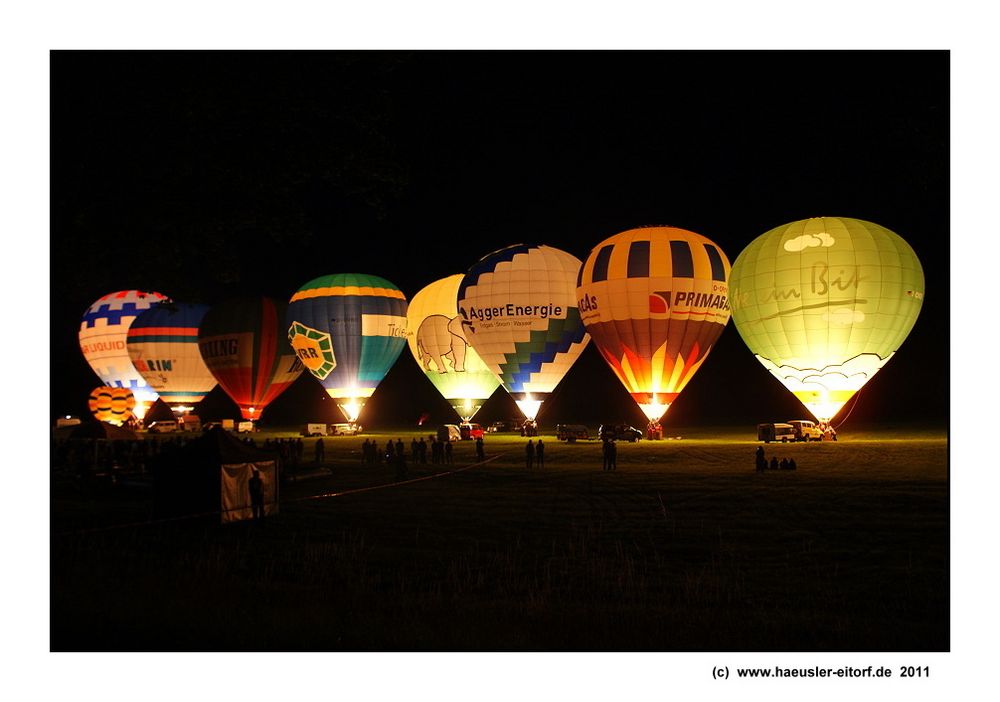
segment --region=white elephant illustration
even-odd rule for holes
[[[468,343],[462,329],[462,319],[458,316],[452,318],[442,315],[431,315],[424,319],[417,331],[417,345],[425,371],[431,371],[430,363],[433,359],[438,373],[447,373],[448,369],[443,358],[450,358],[452,370],[456,372],[465,372],[465,361]]]

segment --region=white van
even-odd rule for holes
[[[307,437],[314,436],[328,436],[328,425],[325,423],[307,423],[302,431],[302,435]]]
[[[179,431],[179,423],[175,420],[159,420],[151,423],[147,428],[148,433],[171,433]]]
[[[795,428],[791,424],[785,423],[763,423],[758,425],[758,440],[767,443],[774,441],[780,441],[783,443],[796,440]]]

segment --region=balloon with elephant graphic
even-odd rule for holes
[[[365,403],[396,361],[406,344],[407,318],[407,301],[404,294],[396,285],[378,276],[363,274],[333,274],[314,279],[306,283],[291,297],[286,316],[288,339],[303,365],[322,385],[350,422],[357,419]]]
[[[581,320],[576,297],[576,283],[581,263],[575,256],[550,246],[517,244],[487,255],[474,265],[464,277],[458,291],[457,302],[466,338],[485,363],[496,376],[528,419],[534,420],[543,402],[553,391],[583,351],[590,339]]]
[[[409,303],[407,313],[407,340],[410,351],[430,381],[464,421],[469,421],[501,383],[468,342],[457,306],[456,297],[464,275],[457,274],[434,282],[420,290]]]
[[[582,319],[602,356],[652,423],[660,419],[704,362],[730,319],[727,282],[730,266],[726,255],[716,244],[700,234],[675,227],[653,226],[628,230],[612,236],[595,247],[581,269],[578,291]]]
[[[925,287],[922,267],[913,249],[899,235],[875,223],[845,217],[823,217],[797,221],[774,228],[752,241],[734,261],[730,280],[733,319],[738,332],[759,361],[821,421],[829,422],[852,396],[891,359],[914,325],[922,305]]]
[[[93,303],[82,316],[78,337],[81,350],[87,362],[106,386],[126,388],[132,391],[136,401],[133,413],[141,419],[146,409],[158,399],[157,394],[133,365],[127,349],[127,336],[129,328],[138,315],[154,304],[169,298],[159,293],[134,290],[124,290],[106,294]]]

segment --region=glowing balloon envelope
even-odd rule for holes
[[[198,328],[209,307],[205,305],[167,302],[162,302],[139,314],[128,330],[127,347],[132,363],[146,381],[173,410],[181,412],[185,404],[199,402],[217,383],[202,358],[198,346]]]
[[[206,313],[200,325],[198,335],[201,357],[222,388],[239,407],[244,419],[256,420],[270,403],[297,379],[303,370],[303,366],[288,343],[285,320],[287,305],[264,297],[229,300],[213,307]]]
[[[409,303],[407,314],[407,339],[410,350],[423,371],[444,398],[448,400],[462,419],[468,422],[501,383],[469,344],[457,306],[456,297],[464,275],[458,274],[434,282],[419,291]]]
[[[133,412],[136,402],[134,395],[128,388],[101,386],[93,390],[89,397],[88,404],[91,412],[97,420],[120,426],[126,422],[133,416]]]
[[[407,301],[401,290],[390,282],[377,276],[361,274],[335,274],[317,278],[305,284],[292,296],[286,316],[288,340],[305,367],[319,381],[351,422],[356,420],[364,404],[391,368],[406,345],[407,321]]]
[[[126,290],[107,294],[92,304],[83,315],[79,335],[79,341],[82,353],[90,366],[106,386],[127,388],[132,391],[137,402],[134,412],[140,419],[147,406],[156,401],[158,396],[131,362],[126,343],[128,330],[134,319],[153,304],[169,299],[157,292],[146,292],[135,290]]]
[[[517,244],[490,254],[472,267],[463,279],[457,295],[457,303],[466,337],[474,349],[511,395],[527,418],[534,419],[541,405],[570,369],[589,341],[577,308],[576,281],[582,263],[571,254],[552,247]]]
[[[738,332],[759,361],[791,391],[819,421],[828,421],[892,357],[914,325],[925,297],[923,269],[912,248],[897,234],[877,224],[856,219],[827,217],[797,221],[772,229],[749,244],[734,262],[731,278],[733,317]]]
[[[673,227],[642,227],[617,234],[596,245],[582,267],[577,290],[582,319],[598,350],[651,422],[660,419],[706,359],[730,317],[727,282],[730,265],[723,251],[703,235]]]

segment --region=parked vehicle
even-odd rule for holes
[[[180,429],[183,431],[201,431],[202,425],[199,415],[189,414],[187,415],[183,415],[179,420]]]
[[[598,435],[601,440],[625,441],[636,442],[642,439],[643,435],[641,431],[630,425],[624,424],[602,424],[599,429]]]
[[[361,425],[354,423],[336,423],[334,424],[330,424],[328,430],[328,435],[336,436],[339,435],[356,435],[360,433],[362,429]]]
[[[70,416],[62,417],[56,420],[56,428],[68,427],[72,426],[76,426],[81,424],[81,420],[79,418]]]
[[[237,426],[237,432],[241,433],[246,432],[254,432],[258,430],[255,425],[252,421],[246,420],[239,422]]]
[[[171,433],[179,431],[179,423],[175,420],[159,420],[151,423],[147,428],[148,433]]]
[[[496,421],[488,427],[487,431],[491,433],[507,432],[514,431],[519,431],[523,423],[523,420],[499,420]]]
[[[310,437],[315,436],[328,436],[328,425],[325,423],[307,423],[301,433],[304,436]]]
[[[578,439],[589,440],[589,432],[586,426],[577,424],[556,424],[556,435],[558,440],[563,440],[572,443]]]
[[[788,442],[796,440],[795,429],[791,424],[783,423],[762,423],[757,426],[758,440],[767,443],[774,441]]]
[[[485,432],[482,426],[476,423],[462,423],[459,427],[461,438],[463,440],[473,440],[483,438]]]
[[[786,423],[793,427],[796,440],[801,441],[821,441],[823,437],[823,431],[813,422],[809,420],[791,420]]]
[[[437,431],[437,437],[439,441],[461,441],[461,433],[458,425],[452,424],[446,424],[440,426]]]

